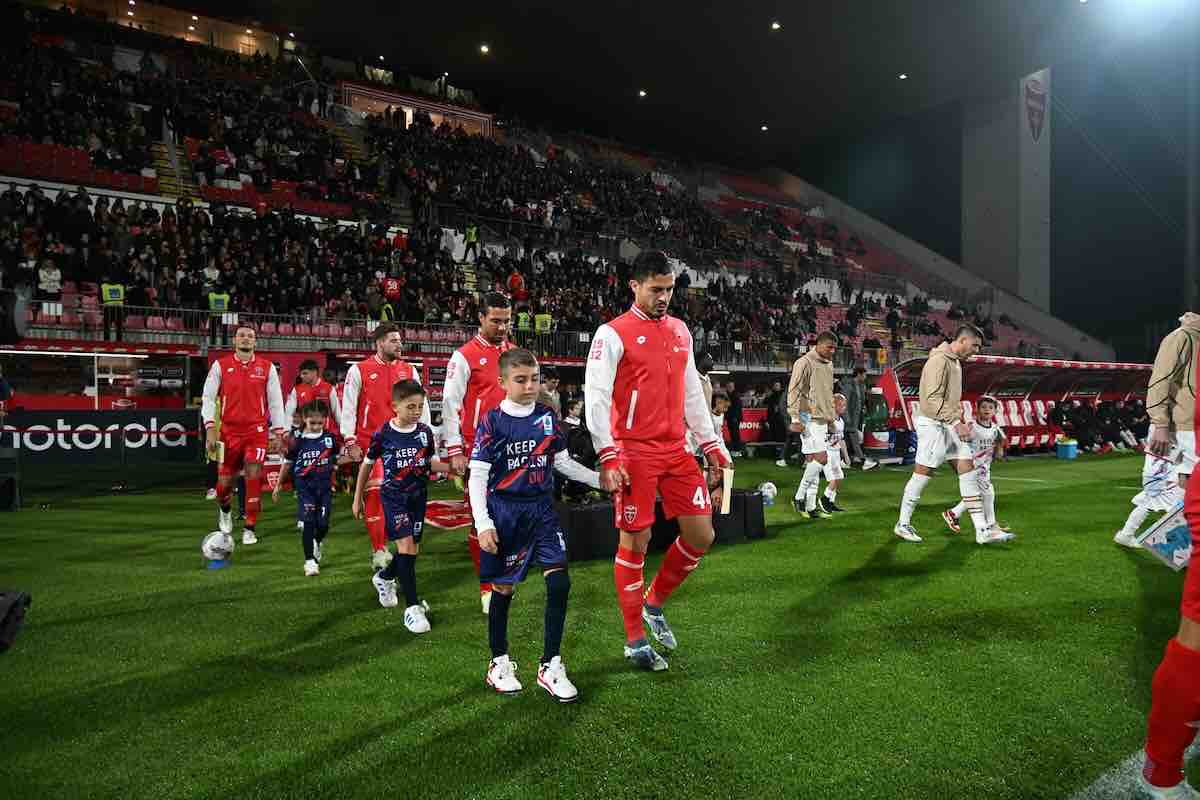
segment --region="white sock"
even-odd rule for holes
[[[899,524],[904,525],[909,525],[913,514],[920,500],[923,490],[930,481],[931,477],[914,472],[905,486],[900,509]]]
[[[966,504],[961,500],[952,510],[951,508],[951,512],[956,518],[962,516],[966,509]]]
[[[977,542],[988,532],[989,526],[984,515],[977,475],[973,470],[959,475],[960,492],[975,529]]]
[[[981,489],[981,497],[985,520],[989,527],[996,527],[995,502],[995,495],[994,490],[990,489],[985,490]]]
[[[810,512],[815,511],[817,506],[817,498],[820,486],[820,473],[808,486],[805,499],[806,510]]]
[[[795,496],[796,500],[806,499],[806,510],[815,510],[815,498],[820,479],[822,465],[815,460],[806,462],[804,474]],[[810,495],[810,485],[811,487],[811,501],[808,499]]]
[[[836,502],[837,491],[831,486],[827,486],[824,493],[824,497],[831,502]]]
[[[1130,536],[1135,536],[1151,511],[1143,506],[1135,506],[1129,515],[1126,521],[1122,532]]]

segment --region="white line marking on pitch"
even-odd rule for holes
[[[1069,800],[1125,800],[1136,795],[1139,774],[1144,762],[1144,752],[1139,750],[1102,774],[1092,783],[1071,796]],[[1194,744],[1188,751],[1185,758],[1190,759],[1200,751],[1200,745]]]
[[[1036,479],[1001,476],[994,476],[991,480],[1001,480],[1025,482],[1046,483],[1059,483],[1062,481],[1052,481],[1045,479]]]

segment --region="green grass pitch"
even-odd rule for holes
[[[428,531],[418,569],[419,591],[432,605],[432,633],[417,638],[403,630],[400,609],[380,609],[369,579],[367,538],[340,494],[320,578],[304,578],[291,496],[265,511],[258,546],[238,547],[231,569],[204,570],[199,541],[215,524],[215,509],[195,489],[57,499],[50,509],[0,516],[0,586],[28,589],[35,601],[15,648],[0,657],[0,798],[45,798],[614,798],[1065,798],[1141,745],[1152,673],[1177,623],[1181,578],[1148,556],[1112,544],[1139,481],[1140,457],[1084,458],[1072,464],[1048,459],[1016,459],[995,467],[999,519],[1020,534],[1016,544],[989,549],[945,531],[938,514],[956,500],[957,482],[944,469],[929,487],[914,522],[926,543],[903,544],[890,533],[907,470],[849,474],[838,500],[849,512],[827,522],[800,521],[787,502],[801,474],[763,461],[738,461],[737,485],[776,481],[781,499],[768,513],[769,538],[713,551],[667,606],[681,645],[665,674],[637,673],[625,666],[610,563],[574,564],[564,657],[582,700],[560,707],[535,685],[545,590],[539,577],[527,581],[514,601],[509,642],[526,689],[517,697],[499,697],[485,687],[486,632],[462,532]]]

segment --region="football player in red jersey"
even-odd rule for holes
[[[307,359],[300,364],[299,371],[300,382],[293,387],[285,401],[285,415],[288,420],[292,420],[295,412],[315,400],[321,400],[331,413],[325,422],[325,431],[338,433],[340,425],[340,410],[339,399],[332,384],[322,379],[321,372],[318,363],[312,359]]]
[[[508,341],[512,312],[509,299],[499,292],[488,292],[481,297],[478,334],[454,353],[448,363],[442,401],[443,428],[442,435],[453,473],[460,475],[465,474],[477,427],[491,410],[498,407],[506,395],[499,382],[499,356],[514,346]],[[468,534],[468,547],[478,575],[480,565],[480,551],[476,531],[473,526]],[[492,586],[485,582],[480,585],[482,612],[488,614]],[[465,492],[465,499],[470,511],[470,497]]]
[[[630,283],[635,298],[632,309],[597,329],[588,358],[585,379],[585,415],[600,463],[601,487],[614,493],[614,509],[620,540],[613,573],[626,635],[625,657],[641,668],[657,671],[669,666],[646,639],[643,622],[664,648],[674,649],[677,641],[663,614],[662,606],[698,563],[713,541],[711,488],[721,480],[721,468],[730,465],[729,454],[715,429],[694,360],[691,335],[685,323],[666,314],[674,289],[674,272],[664,253],[644,250],[634,262]],[[679,519],[680,534],[670,547],[653,582],[643,595],[643,571],[657,495],[661,495],[666,517]],[[700,444],[710,473],[707,480],[688,450],[686,436],[689,428]]]
[[[225,448],[219,467],[216,497],[219,507],[219,529],[228,535],[233,530],[230,497],[234,475],[243,470],[246,484],[244,545],[257,543],[255,528],[261,505],[261,468],[268,451],[277,452],[282,449],[282,438],[289,421],[284,412],[284,405],[277,371],[272,362],[255,353],[256,334],[252,327],[242,326],[235,333],[233,354],[221,357],[214,361],[205,382],[202,398],[202,417],[207,432],[206,443],[210,455],[215,461],[220,444]],[[219,436],[214,426],[218,398],[221,411]]]
[[[341,408],[341,431],[348,455],[352,461],[361,461],[363,457],[362,445],[369,442],[372,436],[394,416],[392,405],[392,388],[399,381],[410,380],[421,381],[417,369],[400,358],[403,343],[398,327],[392,323],[382,323],[374,331],[376,355],[350,366],[347,372]],[[365,501],[365,521],[373,549],[373,564],[378,570],[388,566],[387,540],[379,491],[383,481],[382,462],[377,460],[366,488]],[[430,411],[426,403],[420,421],[430,426]]]

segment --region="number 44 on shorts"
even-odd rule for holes
[[[699,485],[696,489],[692,499],[692,504],[701,510],[709,507],[710,501],[707,489],[704,485]]]

